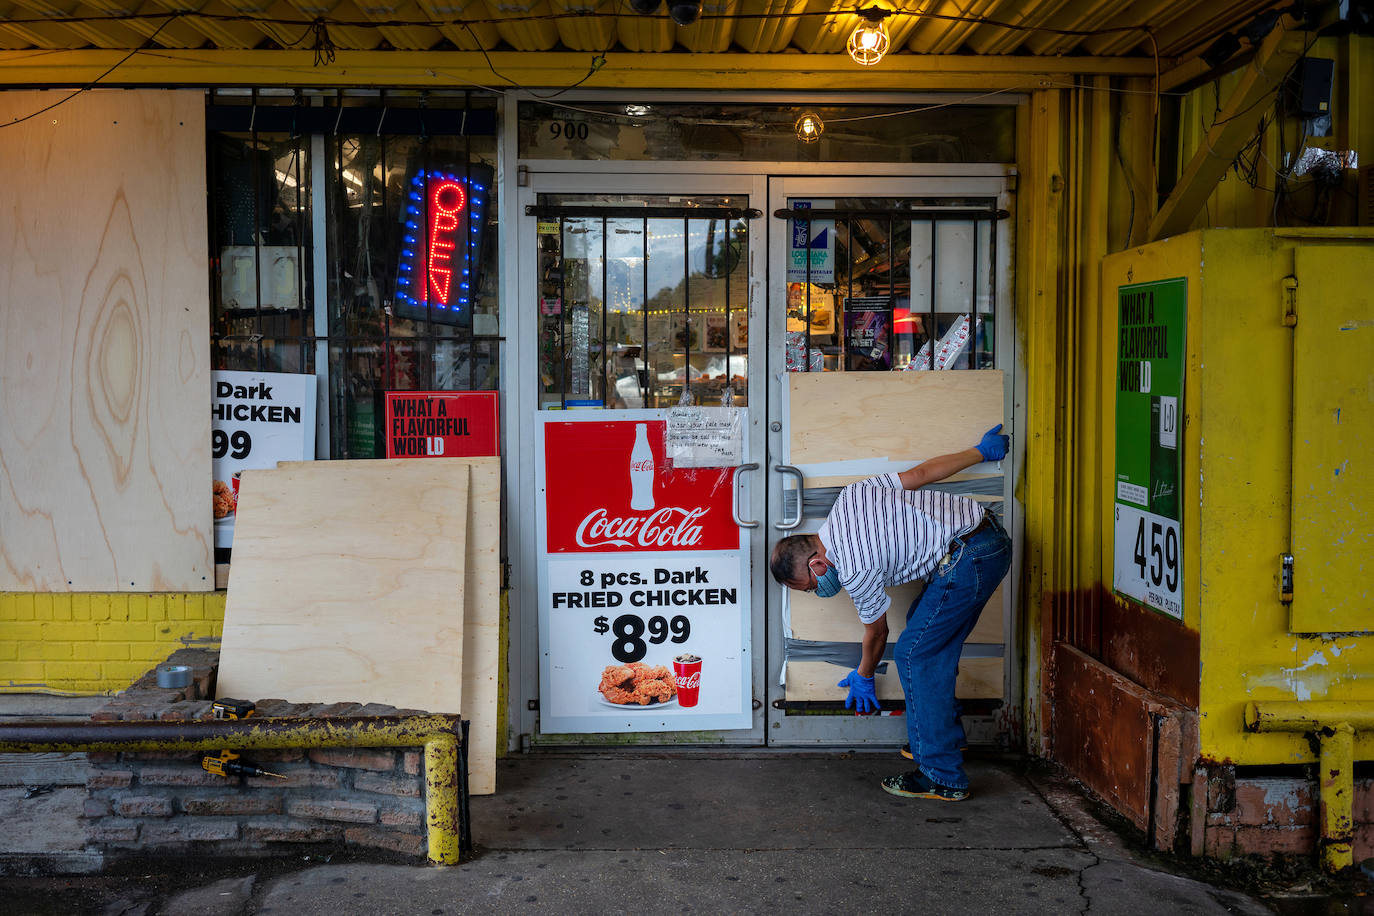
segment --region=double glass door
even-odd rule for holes
[[[844,179],[811,177],[538,175],[522,196],[519,358],[515,363],[520,440],[537,448],[545,423],[577,411],[630,424],[685,404],[742,409],[740,468],[730,477],[730,509],[745,560],[736,599],[745,617],[738,673],[748,715],[725,729],[674,728],[669,708],[641,733],[630,717],[614,740],[645,743],[802,744],[902,743],[904,731],[900,699],[888,698],[884,716],[858,718],[843,711],[844,657],[857,646],[857,617],[843,596],[821,608],[801,606],[768,576],[767,551],[785,534],[816,530],[840,482],[905,456],[873,454],[806,462],[806,449],[862,418],[863,403],[821,405],[833,381],[847,377],[875,395],[924,373],[1009,367],[1008,230],[1003,178]],[[564,619],[537,605],[563,601],[538,576],[549,577],[549,523],[539,512],[555,482],[544,456],[518,458],[521,485],[507,514],[541,522],[513,524],[522,534],[521,569],[540,571],[523,577],[517,607],[521,687],[534,743],[606,743],[595,723],[576,734],[550,730],[543,719],[565,729],[572,720],[550,715],[547,691],[560,647],[547,633]],[[983,637],[979,691],[998,694],[967,705],[974,714],[991,716],[1009,700],[1004,634],[1011,604],[1007,594]],[[664,641],[656,655],[646,628],[647,661],[667,661],[675,638],[664,613]],[[981,483],[988,501],[1005,499],[1003,480]]]
[[[1010,419],[1009,201],[1003,177],[868,179],[790,177],[771,180],[769,200],[767,503],[766,551],[784,536],[817,531],[842,487],[865,477],[908,468],[922,460],[971,446],[985,428]],[[906,736],[902,691],[893,671],[881,665],[877,683],[882,714],[860,717],[844,709],[845,692],[836,685],[858,661],[863,628],[847,595],[829,599],[783,589],[769,582],[767,594],[768,742],[781,745],[903,744]],[[971,741],[992,742],[1016,704],[1011,595],[1009,582],[993,598],[965,648],[960,668],[959,692]],[[1008,521],[1011,473],[982,464],[937,486],[980,500]],[[890,589],[890,641],[896,642],[917,586]]]

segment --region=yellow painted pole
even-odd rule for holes
[[[1320,740],[1319,763],[1319,816],[1321,831],[1321,860],[1325,871],[1334,872],[1353,866],[1353,795],[1354,735],[1357,730],[1374,730],[1374,703],[1327,701],[1282,701],[1259,703],[1250,701],[1244,709],[1244,725],[1249,731],[1315,733]]]
[[[428,861],[438,865],[458,864],[460,848],[459,838],[458,743],[453,735],[434,737],[424,745],[425,760],[426,808],[428,835]]]
[[[1028,377],[1039,381],[1026,389],[1018,379],[1017,399],[1024,398],[1027,407],[1023,429],[1016,430],[1024,444],[1024,474],[1017,491],[1025,507],[1025,553],[1022,578],[1026,585],[1026,616],[1027,678],[1025,694],[1028,747],[1043,756],[1049,752],[1049,704],[1043,702],[1041,672],[1047,668],[1053,633],[1053,610],[1050,600],[1057,586],[1054,573],[1057,560],[1056,515],[1058,448],[1061,425],[1058,421],[1059,395],[1056,372],[1060,328],[1057,304],[1063,294],[1060,285],[1061,216],[1063,201],[1062,97],[1060,91],[1036,91],[1026,107],[1024,149],[1018,152],[1018,161],[1027,163],[1017,197],[1018,237],[1026,244],[1018,245],[1017,328],[1022,337]]]
[[[1320,817],[1322,836],[1321,858],[1324,869],[1329,872],[1336,872],[1353,866],[1353,766],[1354,728],[1348,723],[1342,722],[1328,730],[1332,733],[1321,732],[1319,757]]]
[[[1245,728],[1257,732],[1301,732],[1318,731],[1342,722],[1348,723],[1357,731],[1374,730],[1374,702],[1310,701],[1276,701],[1259,703],[1251,701],[1245,707]]]

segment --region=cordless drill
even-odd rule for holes
[[[204,755],[201,759],[202,768],[211,773],[226,777],[231,775],[268,776],[285,779],[282,775],[266,771],[247,761],[243,760],[237,752],[226,749],[220,752],[218,756]],[[252,716],[255,711],[255,704],[250,701],[225,698],[213,701],[212,708],[215,719],[236,720]]]
[[[267,776],[284,779],[283,775],[266,771],[247,761],[242,761],[239,754],[233,751],[225,749],[216,756],[207,754],[202,756],[201,765],[203,769],[216,775],[227,777],[232,775],[255,776]]]

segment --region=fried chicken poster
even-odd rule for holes
[[[560,418],[544,422],[540,467],[546,498],[540,520],[541,731],[551,733],[653,732],[749,728],[753,723],[747,540],[731,517],[731,470],[674,468],[665,459],[666,411],[614,411],[585,421]],[[607,422],[623,414],[627,420]]]

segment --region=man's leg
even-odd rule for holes
[[[944,786],[965,790],[967,783],[959,750],[963,731],[958,720],[955,686],[962,646],[991,594],[1004,577],[1010,562],[1010,542],[999,529],[980,533],[958,547],[948,563],[944,564],[908,613],[907,625],[894,650],[894,661],[906,697],[909,740],[913,757],[924,776]]]

